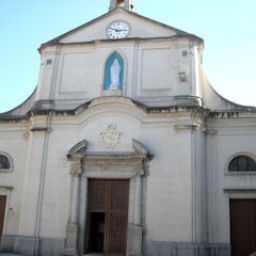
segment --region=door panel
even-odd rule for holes
[[[111,253],[115,254],[120,253],[120,255],[124,255],[126,250],[126,243],[127,223],[126,225],[127,219],[127,214],[125,213],[120,212],[116,211],[118,212],[111,212],[110,215],[110,220],[109,239],[109,245],[108,252]]]
[[[6,202],[6,196],[2,196],[1,194],[0,199],[0,234],[1,236],[3,232],[4,218],[5,214]]]
[[[89,183],[89,194],[88,207],[90,212],[105,212],[107,204],[107,199],[106,201],[107,193],[107,183],[103,180],[91,180]]]
[[[256,200],[242,200],[230,200],[230,212],[231,240],[232,256],[249,256],[256,251]]]
[[[109,250],[108,248],[109,253],[121,253],[121,255],[124,255],[126,250],[127,233],[128,211],[128,205],[129,185],[129,181],[120,180],[118,181],[112,181],[111,183],[110,194],[111,198],[109,212],[110,223],[109,226]]]
[[[128,202],[129,186],[129,182],[125,180],[121,180],[115,181],[115,180],[111,182],[111,202],[110,209],[113,210],[122,210],[126,211],[128,208]]]

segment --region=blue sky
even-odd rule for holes
[[[205,40],[204,65],[209,80],[216,90],[229,100],[248,105],[256,105],[256,14],[256,0],[250,0],[151,0],[135,0],[135,11],[140,14],[197,35]],[[37,83],[40,60],[40,56],[37,50],[40,44],[47,41],[107,12],[110,0],[46,0],[42,1],[36,0],[0,0],[0,25],[1,29],[0,40],[0,112],[6,111],[22,103],[33,91]]]

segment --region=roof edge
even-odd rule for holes
[[[219,108],[214,108],[207,104],[210,104],[206,98],[206,106],[210,108],[212,112],[239,112],[239,113],[243,112],[247,112],[256,113],[256,108],[255,106],[245,105],[240,104],[232,101],[226,98],[219,93],[211,84],[207,79],[206,81],[208,89],[211,91],[212,97],[216,97],[216,99],[220,100],[220,104],[221,102],[223,106],[222,106]]]
[[[199,41],[199,42],[203,44],[204,43],[203,39],[197,37],[191,34],[192,35],[176,35],[165,37],[158,37],[142,38],[138,37],[119,39],[111,40],[107,39],[93,40],[92,41],[80,42],[66,43],[56,42],[49,45],[47,46],[62,46],[81,45],[87,45],[92,44],[103,43],[108,42],[106,43],[115,42],[120,42],[139,41],[143,41],[162,40],[174,40],[180,38],[192,38]]]
[[[37,86],[26,100],[25,98],[25,100],[22,103],[15,107],[5,112],[1,113],[0,114],[0,118],[4,117],[19,116],[26,116],[26,115],[30,110],[33,104],[33,100],[37,90]],[[25,112],[20,115],[17,115],[16,112],[23,107],[25,107],[27,104],[28,106],[27,112],[25,109]]]
[[[178,35],[189,36],[191,36],[203,42],[203,39],[195,35],[176,28],[163,23],[144,16],[134,12],[130,11],[127,10],[121,7],[119,7],[98,17],[83,24],[61,35],[56,37],[51,40],[44,43],[39,47],[38,51],[41,52],[41,50],[49,46],[52,46],[58,44],[60,40],[94,23],[101,19],[111,15],[116,12],[120,11],[120,10],[138,18],[143,19],[156,24],[164,27],[168,29],[174,30],[176,31]]]

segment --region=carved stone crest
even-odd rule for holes
[[[121,131],[120,133],[117,129],[116,125],[110,124],[109,124],[107,128],[102,132],[100,134],[101,141],[104,146],[108,149],[113,150],[120,142],[122,135],[123,135]]]

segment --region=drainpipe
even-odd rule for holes
[[[35,240],[33,256],[39,255],[40,247],[40,239],[41,223],[43,207],[44,196],[45,184],[46,170],[48,151],[49,137],[51,129],[51,122],[53,114],[52,110],[48,115],[46,123],[46,127],[44,128],[45,132],[44,140],[43,145],[42,159],[40,171],[40,178],[38,192],[37,200],[36,217],[34,233]]]
[[[145,159],[142,161],[143,171],[144,172],[143,174],[140,181],[141,183],[141,214],[140,219],[141,217],[142,232],[141,251],[141,255],[143,255],[145,254],[144,249],[145,251],[145,244],[146,226],[146,221],[145,223],[146,215],[146,197],[147,181],[148,169],[147,160],[149,160],[150,159]]]

